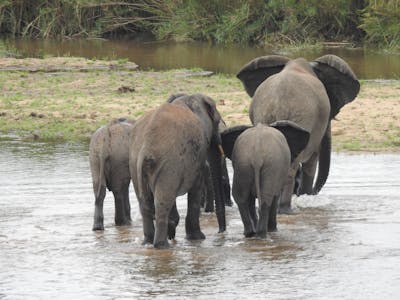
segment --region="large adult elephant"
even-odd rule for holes
[[[256,58],[244,66],[236,76],[244,83],[245,89],[252,99],[249,113],[252,124],[263,123],[269,124],[281,120],[289,120],[294,122],[310,133],[310,138],[307,146],[293,163],[281,198],[280,207],[280,212],[291,212],[291,197],[294,186],[294,178],[300,163],[302,164],[302,172],[303,176],[301,189],[303,193],[318,193],[326,181],[329,172],[331,149],[331,129],[330,122],[339,112],[343,106],[354,100],[360,90],[360,85],[354,73],[345,61],[334,55],[325,55],[312,62],[307,62],[304,58],[292,59],[282,56],[271,55]],[[313,186],[314,178],[318,161],[319,161],[318,174],[315,186]]]
[[[218,125],[221,118],[212,99],[203,94],[171,96],[167,102],[138,120],[131,132],[129,163],[130,171],[136,193],[138,198],[143,221],[144,243],[151,243],[157,248],[165,248],[169,246],[167,239],[168,221],[168,215],[175,202],[177,196],[188,193],[188,208],[185,222],[186,238],[195,240],[206,238],[200,229],[199,221],[202,177],[204,173],[206,158],[209,162],[216,200],[216,210],[220,232],[225,231],[225,215],[224,200],[221,196],[222,179],[221,172],[222,147]]]

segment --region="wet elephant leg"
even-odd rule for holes
[[[123,189],[119,189],[114,191],[113,191],[115,206],[115,223],[118,227],[119,226],[129,225],[130,223],[129,219],[127,219],[126,214],[126,209],[125,205],[126,199],[125,200],[126,195],[125,191],[121,190]]]
[[[266,238],[269,221],[270,213],[273,201],[273,196],[267,195],[261,195],[262,199],[260,201],[259,214],[259,218],[256,230],[256,236],[262,238]]]
[[[300,187],[300,191],[299,193],[300,195],[305,194],[311,195],[313,192],[313,184],[317,166],[318,160],[318,154],[314,153],[308,161],[302,164],[302,182]]]
[[[199,184],[195,184],[188,193],[188,204],[187,215],[185,221],[186,239],[193,240],[198,240],[205,239],[205,235],[201,232],[199,219],[200,215],[200,207],[201,193]]]
[[[124,202],[123,200],[125,215],[125,217],[128,222],[130,222],[132,221],[131,216],[131,209],[129,195],[129,182],[123,189],[123,196]]]
[[[291,207],[291,200],[295,182],[295,175],[297,170],[294,171],[291,169],[286,180],[280,199],[279,208],[279,213],[286,214],[294,213]]]
[[[214,210],[214,202],[215,194],[214,196],[213,184],[210,169],[208,165],[205,168],[205,172],[203,180],[202,179],[204,186],[205,206],[205,212],[213,212]]]
[[[171,210],[174,206],[176,197],[176,193],[172,192],[171,189],[167,191],[163,188],[157,187],[155,193],[154,197],[155,213],[155,226],[154,247],[160,249],[164,249],[169,247],[168,239],[169,222],[169,218]]]
[[[139,205],[142,217],[143,229],[144,235],[144,239],[143,244],[149,244],[147,243],[153,244],[154,238],[154,234],[155,230],[153,221],[154,217],[154,209],[155,211],[153,196],[148,195],[146,198],[140,199],[139,200]]]
[[[168,226],[168,238],[171,240],[175,238],[176,230],[176,228],[179,223],[179,221],[180,217],[177,209],[176,202],[175,202],[170,212]]]
[[[258,218],[255,203],[256,203],[256,199],[254,196],[250,195],[249,194],[248,201],[248,207],[251,219],[253,223],[253,224],[254,231],[258,223]]]
[[[94,219],[93,230],[104,230],[104,223],[103,206],[104,200],[106,193],[106,188],[105,186],[101,186],[100,191],[98,195],[96,195],[95,201],[95,208]],[[96,185],[94,187],[95,195],[98,189],[98,188]]]
[[[243,185],[245,186],[239,185],[241,181],[234,176],[234,182],[232,191],[233,197],[235,201],[238,206],[240,214],[244,227],[244,237],[251,237],[255,235],[255,228],[256,224],[254,223],[255,205],[255,197],[251,195],[251,191],[247,188],[250,185]]]
[[[268,232],[273,232],[277,231],[277,214],[278,206],[279,196],[274,196],[271,207],[269,211],[268,228]]]

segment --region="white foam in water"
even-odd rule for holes
[[[324,207],[329,205],[332,203],[332,199],[325,195],[302,195],[298,197],[294,196],[292,199],[292,205],[293,205],[300,208],[307,208],[307,207],[311,208],[320,207]]]

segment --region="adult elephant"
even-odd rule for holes
[[[291,212],[291,196],[293,192],[295,175],[300,163],[302,164],[302,185],[301,189],[303,193],[318,193],[326,181],[329,172],[331,149],[331,129],[330,122],[339,112],[343,106],[354,100],[360,90],[360,85],[354,73],[345,61],[334,55],[325,55],[312,62],[307,62],[304,58],[292,59],[281,56],[270,55],[257,58],[251,61],[241,69],[237,76],[243,83],[246,91],[253,98],[250,107],[250,118],[253,124],[262,123],[270,124],[280,120],[289,120],[294,122],[310,133],[310,138],[307,146],[293,163],[281,198],[280,207],[280,212]],[[318,175],[315,186],[313,188],[314,175],[319,160]]]
[[[155,248],[165,248],[169,246],[167,239],[168,221],[168,216],[177,196],[188,193],[188,208],[185,222],[186,238],[194,240],[206,238],[200,229],[199,221],[202,179],[207,158],[210,168],[216,200],[216,210],[220,232],[225,231],[225,215],[224,200],[221,196],[222,179],[221,172],[222,147],[218,125],[221,118],[212,99],[203,94],[171,96],[167,102],[138,120],[131,132],[129,161],[130,172],[139,202],[143,223],[144,243],[152,243]]]

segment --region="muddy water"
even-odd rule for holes
[[[400,55],[379,52],[366,48],[323,48],[315,50],[299,49],[285,49],[277,51],[272,48],[264,48],[249,46],[231,45],[223,46],[197,42],[187,43],[158,42],[123,40],[67,40],[63,41],[53,40],[9,40],[4,42],[6,47],[12,52],[15,50],[24,57],[39,57],[51,55],[56,56],[78,56],[90,58],[112,58],[116,59],[121,58],[128,59],[138,64],[141,69],[153,69],[158,70],[198,67],[216,72],[236,74],[246,62],[258,56],[274,54],[285,55],[293,58],[298,57],[304,57],[308,60],[312,60],[325,54],[335,54],[346,60],[360,79],[374,79],[378,78],[389,79],[399,79],[400,73]]]
[[[184,227],[182,223],[178,226],[177,237],[170,250],[160,251],[141,245],[142,234],[141,223],[136,200],[132,194],[132,206],[133,226],[118,228],[113,225],[113,200],[109,194],[105,201],[105,232],[92,233],[93,202],[88,161],[87,145],[35,143],[10,140],[2,140],[0,147],[0,299],[183,299],[191,297],[201,299],[399,299],[400,292],[400,155],[375,155],[371,154],[351,155],[337,154],[333,156],[331,177],[320,195],[295,198],[294,202],[299,214],[279,217],[279,231],[270,235],[267,240],[245,239],[242,235],[242,224],[236,207],[227,209],[228,232],[218,235],[215,216],[202,214],[201,223],[207,239],[200,242],[189,242],[184,239]],[[186,210],[185,198],[178,198],[178,206],[183,218]]]

